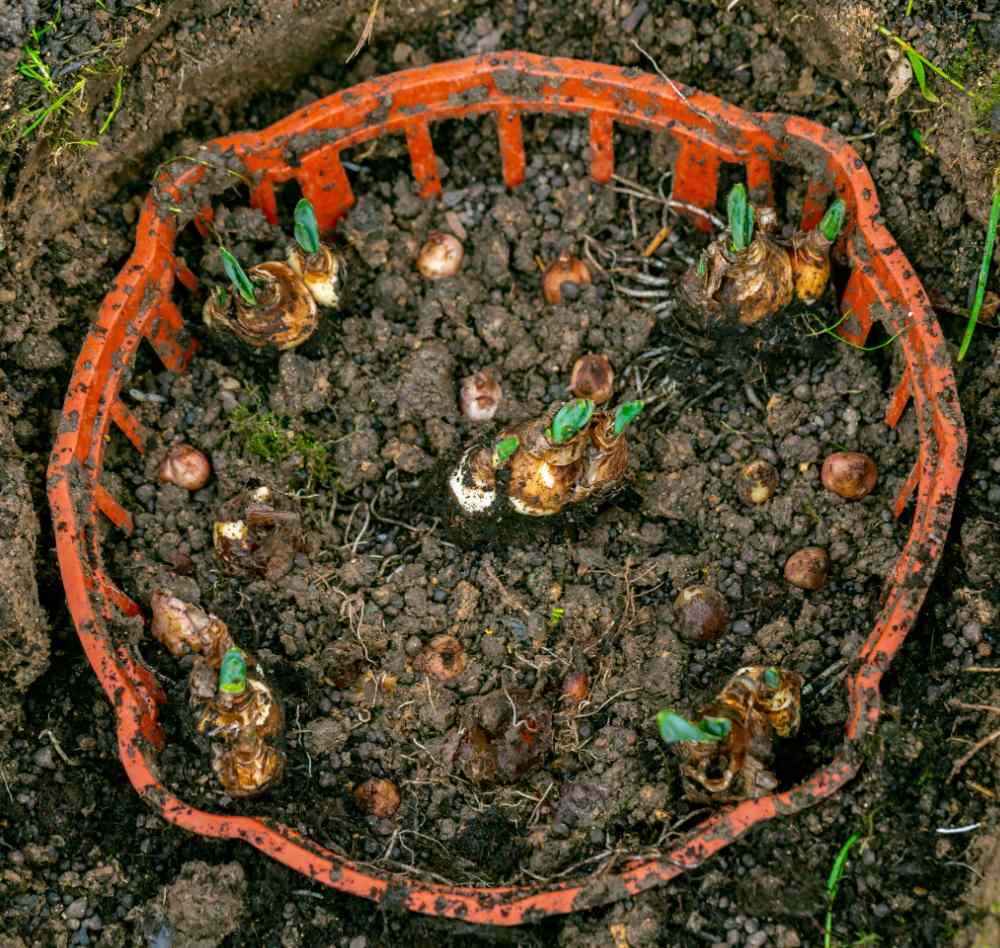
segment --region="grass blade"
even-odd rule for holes
[[[825,919],[824,936],[824,948],[831,948],[832,942],[832,931],[833,907],[840,880],[843,874],[847,859],[851,849],[860,839],[860,835],[856,833],[851,835],[841,848],[834,861],[827,883],[827,897],[828,905]]]
[[[912,49],[908,49],[905,53],[910,64],[919,87],[921,93],[927,102],[937,103],[941,100],[928,88],[927,83],[923,57]]]
[[[998,224],[1000,220],[1000,182],[995,182],[995,187],[989,220],[987,225],[986,240],[976,293],[957,358],[959,362],[963,360],[968,350],[984,300]]]

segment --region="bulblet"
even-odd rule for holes
[[[327,244],[320,243],[318,249],[313,253],[308,253],[295,244],[289,245],[286,255],[287,263],[300,278],[317,304],[330,308],[338,308],[342,301],[342,291],[346,273],[343,261]]]
[[[255,734],[248,734],[231,744],[216,744],[213,748],[213,770],[226,793],[234,797],[248,797],[262,792],[275,783],[281,776],[285,761],[285,754]]]

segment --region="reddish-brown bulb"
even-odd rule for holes
[[[821,473],[821,480],[824,487],[846,499],[859,500],[866,496],[874,489],[877,478],[877,469],[874,461],[867,455],[856,452],[837,452],[828,456],[824,462]]]
[[[799,588],[807,590],[819,590],[825,583],[827,578],[829,566],[829,557],[824,549],[817,547],[805,547],[792,554],[787,561],[784,570],[785,579],[791,584]]]
[[[726,601],[720,593],[712,588],[703,586],[693,586],[683,589],[675,600],[674,606],[679,624],[678,633],[683,640],[694,643],[715,640],[727,631],[729,624],[729,613]]]
[[[544,297],[549,304],[556,304],[575,299],[578,295],[581,287],[591,284],[591,274],[586,264],[581,260],[564,251],[545,270],[542,283]]]
[[[400,794],[395,785],[391,781],[381,778],[372,778],[359,785],[354,791],[355,801],[360,810],[379,819],[385,819],[390,817],[398,810],[401,800]]]
[[[164,483],[169,483],[190,491],[197,491],[205,485],[211,473],[211,464],[204,453],[187,443],[178,443],[170,448],[159,469],[159,480]]]
[[[589,696],[589,675],[584,671],[572,671],[563,679],[561,690],[561,698],[567,710],[576,711]]]
[[[569,388],[575,397],[589,399],[598,405],[608,402],[613,394],[614,372],[608,357],[602,354],[589,353],[580,357],[573,366]]]
[[[775,494],[779,481],[778,472],[769,462],[762,460],[755,460],[744,466],[740,473],[738,488],[740,495],[744,502],[753,505],[759,505],[765,503]]]

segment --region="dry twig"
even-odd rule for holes
[[[374,0],[361,35],[354,49],[345,61],[345,65],[351,62],[360,52],[363,47],[370,39],[373,33],[375,20],[377,15],[381,0]]]
[[[1000,729],[992,732],[984,738],[979,741],[964,755],[955,763],[949,776],[948,781],[953,780],[969,761],[981,750],[996,740],[1000,739]]]

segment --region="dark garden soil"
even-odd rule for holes
[[[187,375],[171,376],[144,350],[126,387],[125,401],[154,436],[143,459],[116,433],[107,447],[104,482],[136,518],[131,538],[107,528],[104,551],[113,578],[144,607],[161,587],[222,617],[281,694],[287,719],[285,779],[267,795],[234,803],[219,791],[186,707],[187,670],[135,623],[117,626],[168,690],[161,777],[183,800],[209,810],[274,817],[359,862],[465,884],[526,882],[615,869],[632,856],[679,839],[707,810],[682,799],[676,759],[657,738],[653,716],[663,706],[694,712],[741,665],[776,664],[805,676],[801,734],[778,745],[775,773],[787,787],[832,758],[845,723],[844,661],[868,634],[910,519],[892,520],[891,504],[915,457],[912,411],[893,432],[881,420],[900,366],[895,345],[862,352],[816,330],[838,319],[833,297],[752,345],[747,337],[708,340],[685,324],[683,306],[634,296],[637,269],[675,284],[705,240],[681,220],[647,264],[638,257],[663,224],[664,149],[646,134],[617,132],[615,185],[599,188],[586,177],[585,127],[568,119],[526,118],[527,184],[511,193],[501,185],[493,121],[446,123],[434,131],[445,193],[437,204],[416,197],[402,138],[348,154],[357,203],[335,237],[349,269],[346,303],[301,350],[261,364],[204,332],[193,297],[181,303],[202,345]],[[52,35],[76,56],[120,36],[134,59],[108,147],[67,147],[43,162],[38,149],[6,145],[0,300],[5,344],[0,430],[4,547],[0,553],[0,824],[0,945],[346,945],[491,943],[637,946],[822,945],[829,870],[841,845],[858,833],[834,907],[836,945],[995,944],[997,745],[987,744],[951,779],[953,764],[994,728],[993,713],[955,705],[997,706],[998,676],[967,669],[995,664],[1000,543],[1000,350],[993,317],[985,319],[957,376],[970,431],[970,456],[948,551],[921,618],[883,682],[882,719],[857,780],[819,807],[760,827],[687,876],[632,900],[505,932],[410,916],[317,887],[242,844],[205,841],[172,827],[141,804],[118,763],[113,714],[81,652],[63,605],[44,493],[44,471],[71,365],[89,320],[131,246],[137,207],[158,164],[230,129],[264,126],[299,106],[375,74],[495,49],[518,48],[650,68],[633,39],[670,75],[750,109],[802,113],[851,137],[876,177],[888,225],[938,301],[945,335],[957,344],[984,237],[978,170],[965,183],[953,164],[972,140],[992,168],[989,112],[928,105],[914,88],[887,104],[885,39],[865,28],[833,63],[795,35],[783,4],[604,4],[575,12],[533,3],[433,6],[380,16],[372,45],[344,67],[368,9],[356,4],[328,44],[296,37],[284,54],[287,81],[251,66],[242,98],[235,62],[329,14],[311,7],[256,19],[256,6],[166,5],[160,10],[66,3]],[[616,369],[615,402],[644,397],[647,408],[631,428],[629,485],[591,518],[467,550],[442,528],[439,504],[446,465],[484,430],[459,415],[458,380],[489,366],[503,385],[498,425],[533,416],[566,397],[572,362],[585,351],[605,352]],[[230,576],[212,549],[212,524],[227,501],[260,484],[302,518],[301,544],[273,579]],[[858,22],[884,22],[943,63],[967,56],[962,79],[971,90],[992,89],[1000,11],[972,21],[918,0],[913,10],[849,5]],[[244,263],[282,256],[295,188],[279,194],[285,233],[269,226],[236,185],[216,203],[218,235]],[[514,713],[535,718],[542,753],[477,781],[461,740],[471,723],[502,734]],[[684,641],[672,603],[691,584],[714,586],[730,606],[730,631],[710,644]],[[833,450],[866,451],[878,464],[877,489],[861,502],[845,502],[821,487],[818,467]],[[592,261],[594,284],[561,306],[542,303],[540,266],[566,248]],[[214,477],[194,495],[157,481],[164,450],[181,439],[209,453]],[[414,256],[432,228],[459,234],[467,253],[458,277],[430,284],[415,272]],[[816,592],[791,587],[782,573],[789,554],[812,545],[830,553],[830,580]],[[750,459],[773,463],[780,477],[774,498],[756,507],[739,497],[739,472]],[[360,810],[352,790],[373,776],[393,781],[403,802],[382,820]],[[208,283],[223,280],[218,252],[188,227],[178,250]],[[0,16],[13,76],[29,27],[55,14],[45,9]],[[465,666],[454,678],[435,674],[431,657],[447,635]],[[561,694],[568,673],[588,675],[587,702],[574,710]],[[946,144],[930,155],[909,133],[937,122]],[[805,183],[793,174],[783,181],[784,211],[791,222]],[[176,110],[155,111],[158,84],[177,95]],[[115,93],[91,102],[99,127]],[[29,105],[22,82],[10,79],[16,107]],[[61,229],[42,208],[67,204]],[[120,125],[148,122],[147,142]]]

